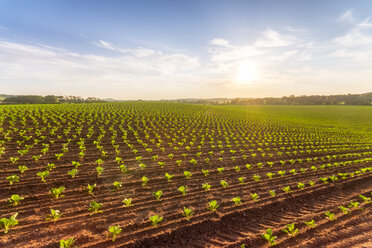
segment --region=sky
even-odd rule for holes
[[[313,1],[283,0],[240,1],[236,0],[168,0],[105,1],[85,0],[0,0],[0,94],[73,95],[78,96],[123,99],[158,99],[236,97],[278,97],[292,95],[322,95],[372,92],[372,1],[317,0]]]

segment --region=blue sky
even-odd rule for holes
[[[97,1],[89,0],[40,1],[0,0],[0,93],[15,94],[45,94],[109,97],[120,99],[165,99],[195,97],[254,97],[313,94],[361,93],[372,91],[372,1],[217,1]]]

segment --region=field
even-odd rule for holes
[[[16,105],[0,106],[0,219],[0,247],[68,247],[68,239],[73,237],[75,247],[269,247],[270,243],[280,247],[372,247],[372,108],[352,106],[209,106],[154,102],[129,102],[125,103],[40,105]],[[5,224],[13,221],[8,231]]]

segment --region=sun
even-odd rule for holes
[[[236,82],[241,83],[247,83],[252,81],[257,80],[258,76],[258,72],[257,65],[254,63],[249,61],[245,61],[238,65],[236,72]]]

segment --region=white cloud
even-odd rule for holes
[[[179,53],[166,53],[143,48],[129,49],[124,53],[120,51],[117,55],[107,56],[88,54],[80,54],[57,48],[17,43],[8,41],[0,41],[0,82],[11,84],[13,90],[17,90],[35,88],[28,84],[33,82],[54,92],[64,92],[68,94],[86,95],[91,91],[98,95],[110,95],[120,98],[119,91],[124,90],[121,94],[121,98],[140,98],[140,93],[155,87],[157,91],[169,87],[170,84],[181,85],[195,79],[195,72],[200,66],[199,58]],[[111,50],[115,47],[106,42],[99,42],[103,47]]]
[[[224,39],[216,38],[214,40],[213,38],[210,42],[210,44],[218,46],[221,46],[230,47],[229,41]]]

